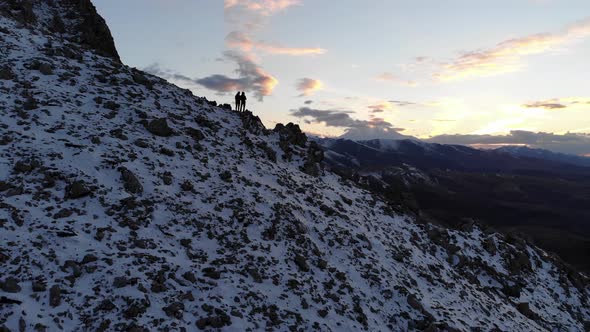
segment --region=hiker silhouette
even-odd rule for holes
[[[246,109],[246,104],[247,98],[245,94],[242,90],[240,98],[241,110],[243,113]]]
[[[235,99],[236,111],[240,111],[241,103],[240,96],[240,92],[238,91],[235,96]]]

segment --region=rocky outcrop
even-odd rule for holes
[[[0,15],[11,18],[24,25],[32,28],[44,30],[50,33],[61,35],[85,48],[91,49],[100,55],[111,58],[120,63],[120,59],[110,30],[104,19],[99,15],[95,7],[90,0],[3,0],[0,4]],[[47,12],[51,13],[48,17]]]

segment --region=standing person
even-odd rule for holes
[[[241,94],[240,99],[242,110],[242,112],[245,112],[246,110],[246,104],[247,98],[245,94],[246,93],[242,91]]]
[[[238,91],[235,96],[235,104],[236,106],[235,110],[239,112],[240,111],[241,103],[241,99],[240,92]]]

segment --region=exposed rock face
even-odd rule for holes
[[[277,124],[274,129],[275,132],[279,133],[282,141],[286,141],[290,144],[299,146],[304,147],[307,141],[307,136],[303,133],[298,125],[291,123],[286,124],[288,125]]]
[[[105,21],[98,13],[91,0],[3,0],[0,4],[0,14],[15,20],[20,23],[32,28],[60,35],[80,45],[93,50],[100,55],[111,58],[118,62],[121,62],[111,33]]]

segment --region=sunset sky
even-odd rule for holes
[[[493,146],[505,144],[520,144],[577,154],[590,153],[590,112],[590,1],[586,0],[446,0],[398,1],[394,0],[126,0],[93,0],[109,24],[124,62],[161,76],[182,87],[190,88],[197,95],[223,103],[232,103],[236,90],[245,90],[249,97],[248,108],[261,117],[268,127],[291,121],[298,123],[309,133],[330,136],[348,135],[353,138],[393,138],[411,136],[434,142]]]

